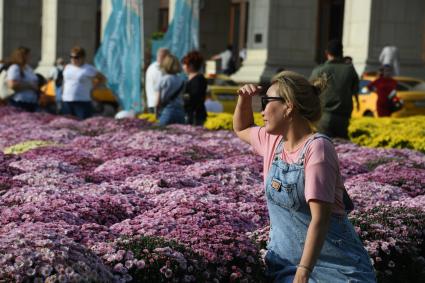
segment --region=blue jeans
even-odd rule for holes
[[[162,109],[160,114],[159,117],[159,121],[158,125],[161,126],[165,126],[171,124],[185,124],[185,115],[184,110],[182,106],[172,105],[168,105],[163,109]]]
[[[55,98],[56,102],[61,102],[62,100],[62,86],[58,86],[60,87],[55,87]]]
[[[63,102],[62,109],[62,114],[67,115],[72,115],[77,117],[80,119],[84,119],[89,118],[93,115],[93,111],[92,104],[90,101],[75,101],[71,102]]]
[[[55,93],[56,109],[56,113],[61,114],[62,112],[62,86],[57,87],[56,85],[55,89]]]

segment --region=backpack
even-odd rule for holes
[[[57,78],[56,78],[55,82],[55,86],[57,87],[61,87],[63,83],[63,69],[61,69],[57,68],[58,72]]]
[[[7,70],[9,66],[7,65],[5,65],[0,68],[0,100],[5,100],[12,96],[14,93],[14,91],[10,88],[9,87],[7,81]]]

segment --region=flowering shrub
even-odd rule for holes
[[[349,134],[350,140],[357,144],[375,148],[379,147],[390,148],[403,148],[414,149],[425,153],[425,134],[424,130],[425,116],[414,116],[416,117],[400,118],[359,118],[351,119],[349,130]],[[209,113],[208,118],[204,125],[205,128],[212,130],[232,130],[232,114],[226,113]],[[254,113],[255,124],[260,126],[264,124],[260,113]]]
[[[154,114],[145,113],[138,115],[138,117],[139,119],[143,119],[148,121],[152,123],[154,123],[158,120],[156,120],[156,115]]]
[[[205,128],[211,130],[232,130],[233,128],[233,115],[228,113],[208,113],[208,116],[206,121],[204,125]],[[254,113],[254,120],[255,124],[260,126],[264,125],[264,123],[262,117],[260,113]]]
[[[374,262],[374,266],[377,271],[378,282],[425,282],[425,271],[424,267],[425,263],[425,213],[423,210],[403,207],[378,206],[364,211],[355,211],[350,217]]]
[[[238,278],[244,277],[246,282],[256,282],[263,281],[264,272],[262,264],[258,260],[258,255],[245,258],[242,262],[228,262],[228,268],[218,266],[207,261],[188,247],[180,244],[175,241],[151,236],[142,236],[129,238],[124,237],[117,240],[112,244],[107,247],[108,253],[104,254],[100,251],[106,247],[95,247],[91,248],[99,253],[108,264],[112,265],[115,273],[121,273],[128,281],[133,280],[137,282],[169,282],[173,280],[177,282],[236,282]],[[246,266],[244,269],[238,268],[237,265]]]
[[[350,139],[354,142],[358,144],[370,147],[403,148],[408,148],[417,150],[425,153],[425,131],[424,133],[425,116],[413,116],[415,117],[399,118],[366,118],[352,119],[350,123],[349,132]]]
[[[55,144],[54,143],[47,141],[40,141],[34,140],[36,141],[27,141],[8,147],[4,149],[4,153],[7,154],[18,154],[23,153],[31,149],[51,145]]]
[[[268,237],[268,215],[263,194],[262,158],[253,155],[250,147],[242,142],[231,131],[209,131],[200,127],[174,125],[161,129],[144,120],[134,119],[115,120],[98,117],[82,121],[40,113],[24,113],[2,106],[0,115],[0,282],[43,282],[79,281],[83,278],[91,282],[264,282],[262,257]],[[334,140],[345,184],[357,208],[351,217],[373,259],[380,281],[422,279],[424,250],[423,243],[425,196],[425,158],[423,153],[406,149],[379,149],[365,148],[343,140]],[[2,151],[36,140],[48,142],[42,146],[7,154]],[[397,275],[393,265],[400,271]]]

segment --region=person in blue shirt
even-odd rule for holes
[[[162,61],[160,66],[164,73],[164,74],[161,78],[159,85],[159,102],[157,107],[159,116],[159,126],[165,126],[171,124],[185,124],[185,114],[183,106],[183,99],[181,96],[185,88],[184,78],[178,75],[181,71],[181,66],[178,59],[174,55],[168,54]]]
[[[11,55],[7,70],[7,81],[8,87],[12,89],[15,92],[9,101],[10,105],[31,112],[35,112],[38,107],[38,93],[39,89],[38,82],[38,78],[29,64],[31,58],[30,49],[26,47],[19,47],[13,51]]]

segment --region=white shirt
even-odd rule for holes
[[[226,70],[228,67],[229,62],[232,56],[232,52],[231,51],[227,49],[227,50],[219,54],[219,55],[221,59],[221,68],[222,70]]]
[[[241,49],[239,53],[239,57],[244,61],[246,60],[247,56],[247,51],[244,47],[243,49]]]
[[[94,66],[87,64],[81,66],[77,66],[72,64],[68,64],[65,68],[63,73],[64,81],[62,99],[64,102],[83,101],[91,101],[91,92],[93,87],[92,80],[98,72]]]
[[[385,46],[382,50],[380,56],[379,55],[379,60],[382,65],[389,65],[393,67],[393,72],[396,76],[400,74],[400,68],[398,58],[398,51],[397,47],[393,46]]]
[[[155,63],[150,64],[146,72],[146,80],[145,85],[147,100],[147,107],[156,107],[158,103],[159,93],[159,86],[161,79],[163,75],[162,71],[160,68],[160,64],[157,62],[153,62]]]
[[[30,66],[26,65],[24,69],[23,74],[21,74],[19,66],[17,64],[13,64],[8,68],[7,73],[7,80],[10,81],[26,82],[37,86],[38,82],[38,78],[37,77]],[[12,97],[13,100],[18,102],[33,103],[37,103],[38,97],[36,91],[29,89],[25,89],[27,90],[22,90],[15,93]]]
[[[209,99],[206,99],[204,104],[207,112],[211,112],[218,113],[223,112],[223,106],[220,102]]]

